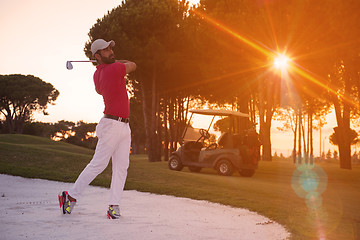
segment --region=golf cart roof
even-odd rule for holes
[[[206,109],[192,109],[188,112],[195,113],[204,115],[208,115],[225,116],[230,116],[245,117],[249,117],[249,115],[247,114],[235,111],[225,110]]]

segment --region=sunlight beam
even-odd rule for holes
[[[217,21],[213,19],[201,12],[196,10],[192,10],[195,14],[199,16],[203,19],[215,26],[220,30],[221,30],[227,33],[241,41],[248,45],[267,56],[272,57],[275,55],[276,55],[276,53],[267,47],[261,46],[260,44],[250,40],[243,36],[235,32],[229,28]]]
[[[217,21],[206,15],[206,14],[196,10],[197,9],[192,9],[193,12],[204,20],[216,27],[218,29],[224,32],[229,34],[249,46],[268,57],[275,58],[278,54],[273,50],[257,42],[252,41],[245,37],[239,34]],[[336,97],[339,98],[345,102],[358,109],[360,104],[354,99],[349,96],[340,93],[329,86],[323,83],[327,81],[321,81],[308,71],[303,70],[302,66],[297,65],[293,62],[287,61],[288,69],[293,71],[308,80],[323,88],[328,91]]]

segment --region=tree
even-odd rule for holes
[[[350,131],[350,118],[358,114],[359,76],[359,72],[358,68],[360,48],[355,39],[358,39],[359,33],[357,26],[360,21],[359,13],[360,5],[360,1],[352,1],[340,2],[336,0],[330,0],[325,2],[304,0],[301,8],[298,12],[302,20],[302,26],[314,26],[306,28],[299,29],[302,36],[300,40],[307,43],[298,47],[297,52],[299,57],[296,62],[305,69],[307,74],[312,76],[301,84],[310,90],[309,84],[320,86],[328,92],[327,97],[327,101],[332,103],[334,107],[338,126],[338,136],[342,139],[339,145],[340,164],[340,168],[351,169],[351,144],[348,140],[347,136]]]
[[[61,120],[54,124],[53,131],[51,135],[52,138],[57,138],[62,141],[65,141],[71,134],[75,125],[75,123],[73,122],[62,120]]]
[[[97,123],[86,123],[82,121],[78,121],[75,126],[72,127],[72,131],[76,132],[74,136],[78,138],[80,141],[84,141],[88,138],[90,137],[89,134],[95,132]]]
[[[350,144],[346,138],[350,127],[349,120],[358,114],[360,86],[358,64],[360,60],[359,49],[357,42],[360,5],[358,1],[350,0],[340,4],[338,0],[330,0],[325,2],[305,0],[270,1],[234,0],[229,1],[203,0],[198,7],[189,11],[185,1],[165,0],[127,0],[98,21],[89,32],[90,41],[96,38],[114,39],[117,43],[116,55],[133,60],[137,63],[138,69],[130,79],[139,83],[133,85],[140,90],[135,93],[142,105],[147,147],[150,162],[160,160],[161,146],[165,145],[165,154],[176,146],[179,134],[186,119],[190,99],[200,99],[216,106],[231,106],[233,110],[250,113],[251,119],[255,121],[255,105],[257,110],[263,147],[263,160],[271,160],[271,122],[275,111],[281,106],[282,82],[269,68],[272,56],[278,51],[287,51],[296,57],[294,66],[301,66],[288,78],[299,96],[298,103],[291,106],[295,113],[295,144],[298,137],[298,154],[304,153],[311,158],[313,154],[312,138],[313,122],[331,102],[335,108],[339,131],[339,136],[344,139],[339,146],[340,166],[344,168],[351,168],[350,155]],[[89,41],[85,47],[86,55],[91,58]]]
[[[202,86],[201,95],[210,101],[220,105],[231,104],[233,109],[250,114],[252,121],[255,121],[254,112],[254,106],[256,101],[259,110],[260,128],[260,135],[263,146],[263,160],[271,160],[271,145],[270,136],[271,120],[276,102],[276,83],[272,77],[267,75],[267,56],[255,50],[249,45],[240,40],[244,36],[251,36],[247,39],[255,39],[260,36],[261,24],[257,21],[262,17],[255,1],[242,1],[238,0],[230,1],[202,0],[200,6],[197,10],[201,27],[202,43],[201,47],[204,57],[202,68],[204,75],[211,81],[206,81],[206,85]]]
[[[50,123],[37,122],[33,122],[27,121],[24,125],[23,134],[26,134],[31,135],[44,137],[51,138],[53,133],[54,133],[54,124]]]
[[[28,123],[26,129],[25,129],[28,134],[37,135],[37,131],[38,132],[49,134],[51,138],[58,141],[62,141],[76,145],[85,147],[95,149],[98,138],[94,136],[96,128],[97,123],[86,123],[82,121],[79,121],[76,123],[73,122],[62,120],[56,123],[52,124],[41,123],[41,125],[32,123]],[[31,128],[28,127],[34,125],[36,125]]]
[[[46,115],[46,109],[48,104],[53,104],[60,93],[51,84],[43,81],[39,78],[31,75],[26,75],[14,74],[12,75],[0,75],[0,111],[5,117],[10,133],[14,133],[14,129],[18,133],[22,133],[25,121],[31,118],[31,114],[35,111],[41,111]]]
[[[331,144],[335,145],[339,145],[341,143],[342,139],[339,135],[339,127],[335,127],[334,129],[334,133],[329,136],[329,140]],[[360,140],[359,138],[359,134],[353,129],[350,129],[349,133],[347,135],[347,139],[346,141],[351,143],[351,145],[357,144]]]
[[[327,159],[328,161],[332,159],[332,154],[330,149],[329,149],[325,156],[326,157],[326,161]]]
[[[69,143],[93,149],[95,149],[96,145],[98,139],[92,135],[95,133],[97,123],[86,123],[82,121],[80,121],[75,124],[71,124],[71,129],[69,132],[68,137],[64,139],[63,140]]]
[[[338,152],[335,150],[334,149],[333,156],[334,160],[336,160],[337,162],[338,158]]]
[[[90,41],[85,45],[85,53],[90,59],[91,55],[90,50],[91,40],[98,38],[113,39],[117,44],[114,50],[116,56],[134,61],[137,65],[137,71],[129,77],[129,81],[138,82],[134,85],[139,90],[134,93],[137,100],[141,99],[146,138],[146,147],[149,157],[149,161],[160,161],[163,132],[168,130],[164,127],[170,125],[170,132],[175,133],[170,135],[175,142],[179,127],[186,118],[184,106],[187,95],[176,89],[180,86],[191,81],[190,75],[195,72],[195,67],[191,63],[190,52],[186,42],[192,38],[184,30],[185,20],[187,16],[188,5],[185,1],[169,0],[124,0],[121,5],[114,9],[96,23],[89,32]],[[166,123],[164,121],[164,116],[170,116]]]
[[[295,164],[296,160],[296,152],[297,154],[296,148],[297,130],[298,124],[297,120],[298,120],[296,112],[291,108],[289,107],[284,107],[279,109],[278,109],[275,114],[275,120],[284,122],[282,127],[278,127],[276,128],[280,131],[286,131],[291,130],[293,133],[293,140],[294,138],[292,154],[291,155]]]
[[[138,98],[134,97],[130,99],[130,107],[131,111],[130,112],[130,124],[132,135],[132,145],[131,143],[132,149],[132,154],[135,154],[144,153],[145,149],[146,137],[144,123],[144,118],[140,100]]]

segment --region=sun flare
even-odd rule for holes
[[[286,55],[282,54],[280,55],[278,55],[274,60],[274,67],[278,69],[285,70],[288,66],[288,64],[290,60]]]

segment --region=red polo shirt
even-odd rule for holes
[[[104,114],[108,114],[119,117],[125,118],[129,118],[129,101],[126,86],[126,82],[124,78],[126,74],[126,69],[125,64],[118,62],[111,64],[102,64],[98,66],[94,74],[94,83],[97,90],[103,97],[105,107]]]

